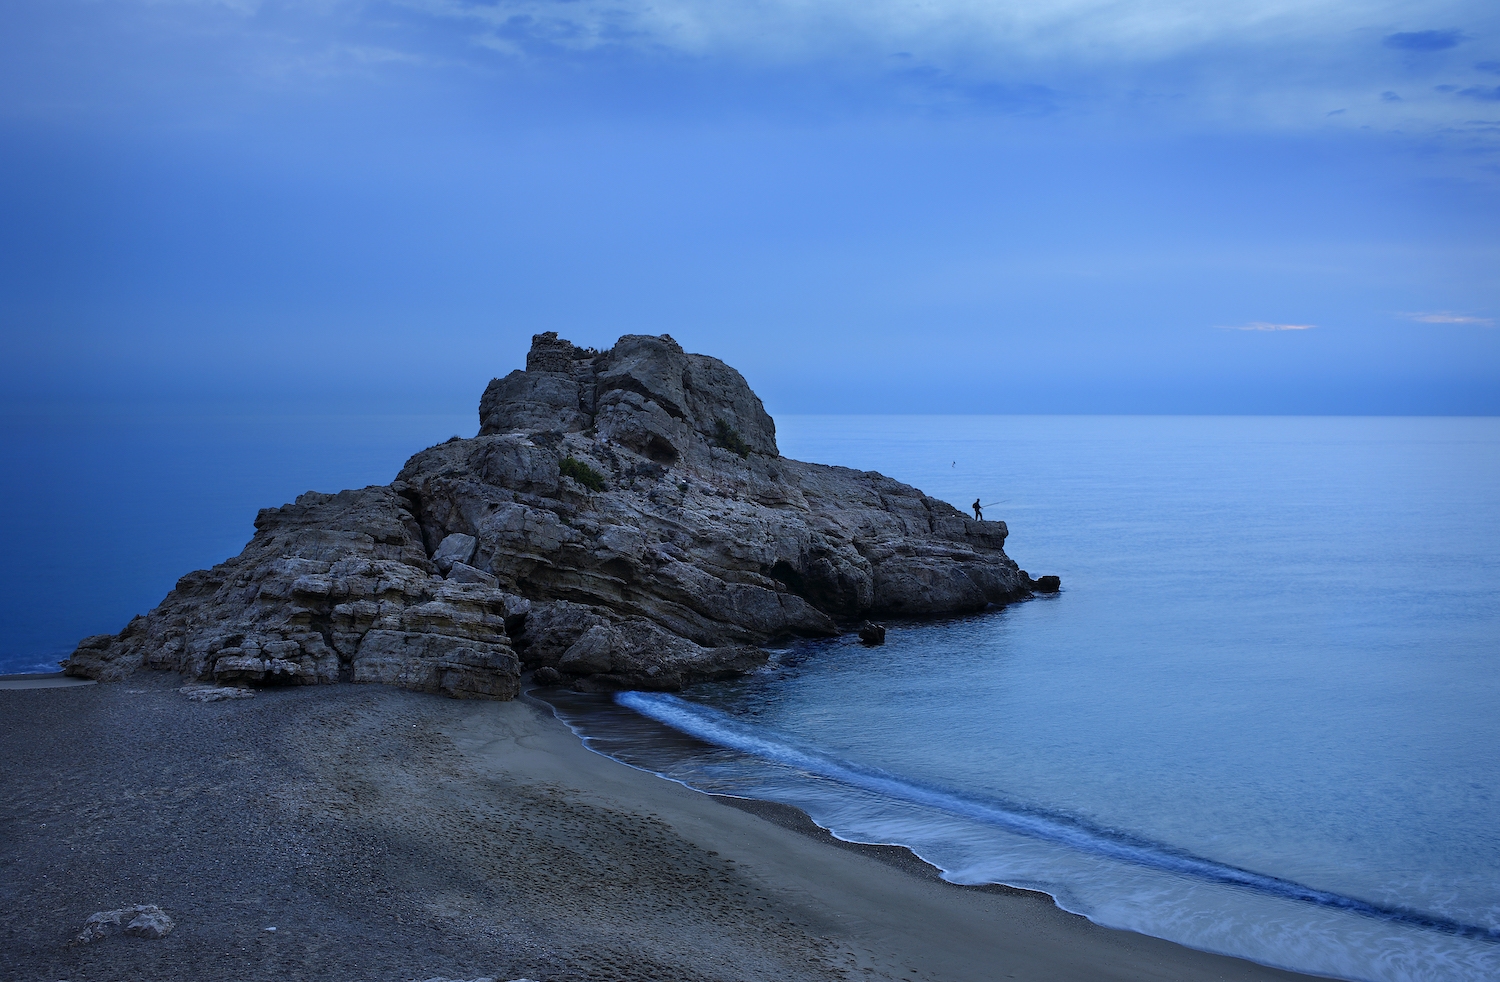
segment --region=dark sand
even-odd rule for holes
[[[198,704],[179,696],[175,677],[150,674],[120,685],[0,690],[0,864],[0,980],[403,980],[435,978],[580,979],[1235,980],[1298,979],[1295,975],[1092,924],[1022,890],[961,888],[944,882],[905,850],[838,843],[790,808],[701,795],[591,753],[542,707],[527,703],[458,702],[376,686],[315,687],[265,692],[252,700]],[[90,913],[140,903],[160,904],[177,921],[176,931],[158,942],[116,937],[85,945],[70,943]]]

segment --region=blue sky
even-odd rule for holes
[[[520,365],[532,332],[554,329],[582,344],[606,345],[623,332],[665,333],[741,368],[774,412],[1497,413],[1500,405],[1500,11],[1493,2],[1204,2],[795,0],[262,2],[255,0],[11,0],[0,8],[0,379],[7,408],[70,405],[421,412],[471,411],[486,380]]]

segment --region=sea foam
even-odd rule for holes
[[[1015,802],[980,797],[931,786],[803,747],[787,736],[745,724],[720,711],[661,693],[626,692],[616,695],[617,703],[699,740],[795,768],[866,791],[933,808],[1019,834],[1064,845],[1069,848],[1152,869],[1240,887],[1268,895],[1457,936],[1500,941],[1500,930],[1469,924],[1425,912],[1374,903],[1216,861],[1121,831],[1099,827],[1082,819]]]

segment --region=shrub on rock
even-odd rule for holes
[[[585,463],[571,456],[565,456],[560,462],[559,468],[561,476],[570,478],[587,489],[596,492],[603,491],[605,486],[603,475]]]

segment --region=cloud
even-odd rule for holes
[[[1420,323],[1435,324],[1450,324],[1483,326],[1487,327],[1494,326],[1494,320],[1490,318],[1485,318],[1459,314],[1443,311],[1445,312],[1423,312],[1411,313],[1404,315],[1409,319]]]
[[[1462,152],[1464,168],[1500,150],[1493,136],[1460,129],[1462,118],[1490,102],[1487,84],[1459,98],[1437,98],[1430,86],[1450,79],[1463,89],[1491,75],[1425,75],[1422,61],[1454,69],[1500,57],[1489,0],[1386,0],[1376,13],[1352,0],[922,0],[385,0],[12,0],[14,5],[55,11],[60,33],[116,31],[136,47],[89,42],[109,56],[98,61],[64,57],[76,44],[35,55],[36,75],[51,79],[57,92],[10,67],[14,37],[0,3],[0,117],[22,104],[38,117],[58,106],[97,106],[133,97],[193,100],[205,81],[223,79],[252,93],[293,93],[304,76],[318,98],[348,75],[350,87],[385,77],[402,86],[432,78],[494,93],[509,104],[541,106],[548,92],[577,105],[601,95],[609,107],[705,107],[720,99],[736,106],[808,113],[854,109],[943,116],[1002,115],[1127,132],[1211,130],[1220,134],[1385,132]],[[107,10],[130,30],[69,12]],[[1466,44],[1461,63],[1425,54]],[[1465,25],[1392,34],[1395,25]],[[168,75],[191,67],[199,77],[188,84]],[[95,85],[105,75],[141,85]]]
[[[1469,39],[1460,29],[1454,28],[1443,30],[1430,30],[1411,32],[1399,32],[1385,36],[1382,43],[1387,47],[1407,51],[1428,52],[1450,49]]]
[[[1472,86],[1458,91],[1458,95],[1466,97],[1488,101],[1500,101],[1500,86],[1489,88],[1478,86]]]
[[[1381,93],[1380,97],[1382,101],[1389,102],[1395,102],[1402,101],[1401,97],[1397,92],[1387,90]]]
[[[1500,75],[1500,61],[1486,61],[1475,64],[1474,69]]]
[[[1464,100],[1422,98],[1377,45],[1418,55],[1469,45],[1475,61],[1495,56],[1489,36],[1479,36],[1487,4],[1481,0],[1390,0],[1379,19],[1351,0],[1148,0],[867,0],[386,0],[392,6],[432,22],[447,22],[469,38],[469,50],[499,53],[529,65],[559,58],[580,66],[597,59],[609,65],[661,65],[693,71],[723,70],[740,78],[785,72],[834,81],[833,91],[928,108],[973,108],[1016,115],[1124,120],[1167,117],[1229,128],[1306,129],[1330,124],[1400,126],[1403,134],[1427,130],[1449,139]],[[1396,89],[1409,94],[1399,119],[1387,109],[1374,118],[1369,94]],[[1370,22],[1410,23],[1418,18],[1470,25],[1391,33]]]
[[[939,0],[915,5],[907,0],[722,0],[714,3],[687,0],[397,0],[401,5],[430,14],[469,21],[496,31],[566,39],[568,46],[591,47],[622,41],[693,53],[757,50],[764,55],[798,56],[818,50],[901,52],[922,60],[942,48],[996,52],[997,47],[1048,58],[1069,50],[1104,60],[1149,60],[1208,43],[1266,31],[1277,36],[1288,21],[1332,22],[1347,19],[1347,5],[1336,0],[1223,0],[1210,6],[1189,0],[1145,0],[1124,6],[1113,0],[1053,0],[1014,4],[989,0]]]
[[[1124,5],[1116,0],[927,0],[714,0],[394,0],[393,5],[429,17],[467,25],[482,46],[502,41],[527,54],[630,49],[644,54],[728,58],[736,62],[786,65],[830,60],[871,64],[888,62],[894,52],[916,65],[936,66],[970,75],[1001,75],[1062,62],[1096,68],[1160,65],[1210,54],[1216,73],[1240,64],[1265,81],[1254,65],[1244,65],[1246,53],[1258,50],[1273,63],[1292,57],[1327,67],[1327,55],[1343,46],[1329,39],[1348,32],[1350,17],[1361,18],[1360,5],[1347,0],[1141,0]],[[1387,34],[1386,46],[1413,51],[1441,50],[1471,39],[1461,29],[1447,29]],[[1431,6],[1430,0],[1394,0],[1392,13],[1416,13]],[[1475,0],[1446,3],[1461,17]]]
[[[1317,325],[1305,324],[1273,323],[1269,322],[1255,321],[1244,325],[1225,326],[1221,328],[1227,330],[1261,332],[1304,331],[1314,329]]]

